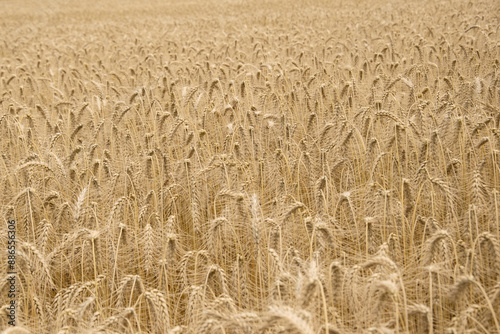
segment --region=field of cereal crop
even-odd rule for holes
[[[500,333],[500,5],[497,1],[309,0],[80,1],[70,0],[24,1],[0,0],[0,331],[5,334],[122,333],[299,333]]]

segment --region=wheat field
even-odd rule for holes
[[[86,1],[67,0],[29,1],[4,0],[0,2],[0,216],[0,330],[4,333],[268,333],[328,334],[341,333],[500,333],[500,3],[492,0],[405,1],[401,0],[315,1],[302,0]],[[15,283],[10,284],[8,243],[13,220],[15,224]],[[10,323],[10,302],[15,302],[15,327]],[[16,298],[7,296],[14,285]]]

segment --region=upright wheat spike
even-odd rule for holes
[[[268,329],[280,323],[284,326],[287,331],[291,333],[306,334],[313,334],[314,332],[310,325],[294,310],[288,307],[283,307],[271,306],[270,310],[264,325],[260,330],[264,332]]]

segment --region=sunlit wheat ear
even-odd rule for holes
[[[37,246],[41,251],[42,253],[46,254],[47,252],[47,248],[52,246],[53,243],[55,239],[54,229],[53,225],[49,222],[43,219],[40,223],[41,227],[40,235],[38,237],[36,241]]]
[[[190,288],[188,300],[187,305],[187,319],[190,324],[194,324],[198,322],[201,316],[202,311],[205,309],[206,305],[205,297],[203,293],[204,290],[202,286],[191,286]]]
[[[150,310],[153,314],[153,318],[155,322],[154,326],[158,328],[160,331],[170,327],[170,318],[168,305],[164,295],[161,291],[154,289],[144,292],[145,297],[148,302]]]
[[[461,295],[466,292],[468,287],[474,284],[474,279],[473,277],[469,275],[470,276],[463,276],[458,278],[455,283],[451,288],[450,290],[449,297],[453,302],[457,302]]]
[[[50,287],[55,287],[52,276],[50,264],[46,257],[36,248],[36,246],[30,243],[21,243],[19,248],[20,248],[17,252],[18,256],[26,262],[27,268],[29,268],[29,271],[33,273],[37,273],[42,281],[43,284],[46,284]]]
[[[384,254],[379,254],[381,255],[377,255],[371,259],[362,264],[362,268],[366,270],[371,268],[378,267],[387,269],[392,272],[397,273],[399,272],[398,266],[386,255]],[[386,246],[388,245],[383,245]]]
[[[313,217],[306,217],[304,221],[308,230],[311,235],[311,238],[315,238],[319,242],[320,246],[320,250],[328,249],[329,247],[333,247],[333,234],[330,227],[319,217],[311,218]]]
[[[279,273],[285,272],[284,271],[284,267],[279,255],[278,254],[275,249],[269,248],[268,250],[269,254],[272,259],[274,263],[277,267]]]
[[[73,218],[76,223],[79,223],[82,218],[84,211],[84,203],[87,195],[88,187],[85,187],[80,193],[77,198],[73,209],[74,214]]]
[[[304,334],[312,334],[315,332],[307,320],[306,320],[290,307],[284,307],[272,306],[269,308],[269,312],[264,324],[260,330],[261,332],[265,332],[273,327],[273,326],[280,325],[284,326],[287,332],[291,333]]]
[[[334,128],[334,124],[332,123],[328,123],[326,124],[325,124],[320,132],[319,137],[319,141],[320,145],[323,145],[327,137],[327,135],[330,129]]]
[[[11,327],[7,329],[3,330],[1,334],[30,334],[34,333],[29,330],[20,326],[14,326],[16,327]]]
[[[302,259],[300,254],[298,250],[296,249],[292,249],[292,254],[293,254],[291,266],[293,268],[293,272],[291,272],[297,276],[300,275],[306,275],[307,273],[307,269],[305,261]]]
[[[374,287],[376,296],[377,300],[376,306],[377,304],[377,310],[385,304],[390,302],[395,300],[399,291],[399,286],[391,280],[382,280],[377,282],[376,282]]]
[[[335,214],[337,214],[337,210],[338,212],[344,203],[347,206],[347,210],[349,217],[353,220],[351,221],[356,222],[356,213],[354,205],[352,199],[352,192],[350,191],[346,191],[340,194],[339,195],[339,199],[335,208]]]
[[[144,293],[145,289],[143,281],[141,277],[137,275],[126,275],[120,282],[117,289],[116,294],[117,302],[117,306],[122,307],[128,305],[133,305],[138,297],[143,293]]]
[[[224,328],[226,331],[230,329],[238,332],[249,333],[257,331],[257,326],[262,323],[261,318],[258,314],[251,312],[236,313],[232,311],[228,313],[226,312],[214,311],[210,310],[204,312],[205,321],[213,320],[212,324],[216,324]]]
[[[173,266],[177,257],[177,253],[179,241],[179,237],[177,234],[171,233],[167,233],[166,238],[166,245],[165,243],[166,251],[166,255],[167,259],[169,262],[169,266]]]
[[[68,308],[59,313],[57,321],[57,327],[62,328],[66,327],[73,328],[77,328],[79,324],[78,323],[77,314],[76,310],[75,310],[71,308]]]
[[[150,224],[147,224],[142,233],[140,240],[143,252],[145,270],[148,272],[153,268],[153,263],[155,262],[157,250],[157,245],[156,240],[157,236],[155,231]]]
[[[429,326],[431,325],[430,320],[431,320],[430,315],[430,311],[429,307],[426,306],[421,304],[414,304],[416,305],[409,306],[408,309],[408,315],[410,319],[415,319],[416,325],[417,325],[417,329],[421,331],[429,331]]]
[[[451,239],[451,235],[445,230],[439,230],[434,233],[431,238],[426,241],[423,257],[424,264],[430,264],[438,262],[442,262],[446,264],[450,264],[452,251]]]
[[[57,331],[57,334],[70,334],[74,329],[73,327],[69,326],[65,326],[63,327]]]
[[[218,319],[208,318],[203,321],[203,322],[198,328],[200,334],[202,334],[215,333],[220,331],[224,331],[224,328]]]
[[[53,308],[57,308],[59,312],[66,308],[71,308],[75,305],[73,304],[78,301],[82,295],[87,293],[89,289],[93,288],[97,282],[90,281],[85,283],[81,282],[75,283],[66,289],[62,290],[56,295],[55,302]]]
[[[270,226],[269,235],[269,248],[272,249],[276,249],[280,250],[281,247],[280,242],[282,235],[281,231],[282,231],[281,225],[276,223],[273,219],[267,218],[265,220],[265,225]]]
[[[30,304],[31,311],[29,312],[32,314],[32,318],[37,318],[37,320],[41,323],[45,325],[46,324],[53,320],[51,316],[48,315],[48,313],[51,314],[52,312],[50,305],[41,300],[40,300],[39,296],[35,295],[32,300]]]
[[[283,223],[287,222],[292,215],[298,210],[305,207],[305,205],[304,204],[300,202],[296,202],[287,208],[282,216],[282,221]]]
[[[481,305],[477,304],[472,304],[463,310],[459,312],[459,314],[452,318],[451,323],[453,325],[453,329],[464,332],[467,328],[471,319],[475,319],[479,318],[484,317],[481,313]]]
[[[482,206],[487,204],[489,200],[489,191],[487,190],[485,182],[483,180],[480,170],[476,169],[473,173],[470,184],[470,187],[472,195],[472,203],[479,206]]]
[[[218,244],[219,246],[220,239],[224,232],[225,226],[228,222],[227,218],[223,217],[218,217],[210,222],[209,224],[208,237],[208,242],[212,250],[212,251],[216,251],[218,248]]]
[[[207,288],[209,288],[211,293],[216,297],[222,294],[227,294],[227,279],[225,271],[221,267],[217,265],[211,265],[208,269],[204,285]]]
[[[168,134],[167,138],[168,144],[171,144],[174,137],[181,124],[183,124],[185,120],[181,118],[177,120],[176,121],[171,128],[170,132]]]
[[[253,239],[257,247],[259,246],[260,240],[260,221],[261,211],[259,202],[258,198],[256,194],[254,194],[251,199],[251,227]]]
[[[250,299],[250,290],[248,284],[248,275],[245,260],[242,256],[238,254],[237,258],[234,264],[233,264],[231,281],[232,291],[232,295],[235,300],[240,308],[244,307],[245,305],[249,305]]]
[[[281,272],[283,273],[278,273],[273,281],[271,292],[272,298],[279,302],[289,302],[295,295],[294,286],[297,285],[293,276],[286,272]]]
[[[226,294],[221,294],[214,300],[211,302],[209,307],[214,310],[231,314],[235,313],[237,309],[236,305],[235,300],[228,295]]]
[[[209,264],[210,260],[209,257],[209,253],[205,250],[198,251],[190,251],[183,255],[179,263],[179,268],[182,279],[182,283],[188,288],[193,282],[196,283],[200,280],[202,273],[205,273],[206,268]]]
[[[490,295],[490,299],[493,306],[497,309],[499,308],[496,306],[500,306],[500,282],[498,282],[491,290]]]
[[[332,295],[334,302],[338,302],[341,295],[340,291],[342,287],[342,282],[344,274],[344,269],[340,262],[336,261],[334,261],[330,264],[329,269],[329,275],[331,287]]]
[[[187,251],[182,257],[179,264],[180,270],[183,280],[183,282],[184,286],[188,286],[190,281],[189,273],[190,267],[190,263],[195,256],[196,256],[196,252],[194,251]]]
[[[104,320],[101,325],[97,328],[99,332],[113,331],[117,330],[120,332],[126,332],[129,327],[131,322],[130,319],[136,315],[134,308],[130,307],[124,309],[117,315],[112,316]]]
[[[319,329],[317,332],[318,333],[337,334],[341,334],[344,333],[343,331],[337,328],[337,326],[331,323],[329,323],[328,326],[328,330],[326,330],[326,326],[323,324]]]
[[[85,321],[90,318],[90,315],[94,313],[91,311],[95,311],[96,305],[96,297],[87,297],[85,300],[76,307],[76,315],[79,322]]]
[[[180,334],[184,333],[187,329],[187,326],[183,325],[181,326],[176,326],[168,331],[168,334]]]
[[[27,187],[18,193],[13,200],[17,210],[21,210],[22,214],[19,220],[17,229],[17,235],[21,234],[26,241],[31,241],[35,239],[35,232],[34,227],[35,221],[33,221],[36,210],[37,199],[39,199],[39,195],[35,189],[30,187]],[[12,219],[9,216],[8,219]]]

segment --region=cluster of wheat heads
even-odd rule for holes
[[[130,1],[117,14],[111,9],[53,7],[52,12],[17,13],[14,7],[1,18],[0,57],[0,162],[1,234],[0,329],[7,329],[6,239],[8,219],[17,221],[17,327],[5,333],[431,333],[500,332],[500,154],[500,30],[495,2],[454,1],[421,3],[369,1],[358,4],[300,1],[295,8],[285,1],[170,4],[140,11],[140,4]]]

